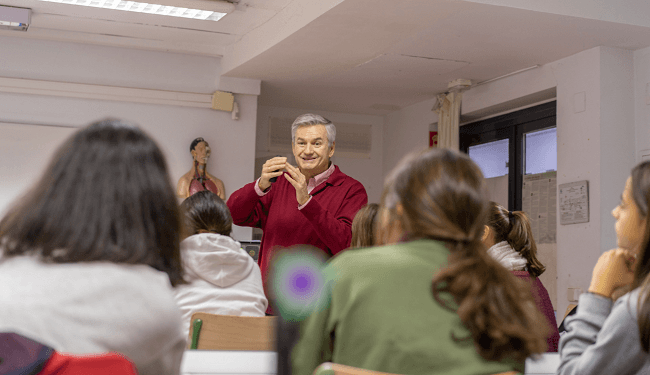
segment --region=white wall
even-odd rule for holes
[[[582,180],[589,180],[589,198],[590,222],[581,224],[561,225],[558,217],[557,237],[558,303],[558,316],[565,311],[569,302],[564,293],[568,287],[579,287],[586,291],[590,282],[591,272],[601,251],[600,246],[600,234],[601,224],[600,207],[601,191],[600,187],[601,175],[599,166],[600,162],[600,78],[600,51],[597,47],[554,63],[552,67],[557,81],[558,172],[557,177],[558,186],[565,183]],[[585,92],[586,106],[584,112],[574,113],[574,94]]]
[[[568,57],[529,71],[479,86],[463,93],[462,114],[483,113],[491,108],[503,108],[504,103],[513,102],[555,88],[557,97],[558,161],[558,184],[589,179],[590,197],[590,221],[584,224],[560,225],[558,220],[557,253],[557,266],[558,316],[562,316],[568,304],[566,290],[570,287],[588,288],[593,267],[601,253],[615,246],[614,221],[610,213],[616,204],[630,170],[634,164],[634,149],[650,148],[650,111],[639,96],[646,91],[645,83],[650,81],[650,49],[639,51],[635,54],[629,51],[611,48],[598,47]],[[436,120],[436,115],[430,111],[433,99],[400,110],[385,117],[385,138],[384,173],[388,172],[403,155],[413,148],[426,146],[428,125]],[[573,106],[583,93],[585,98],[584,112]],[[636,127],[633,105],[636,98]],[[635,86],[637,94],[635,98],[632,93]]]
[[[650,149],[650,47],[644,49],[638,50],[634,52],[634,93],[636,134],[636,140],[635,149],[637,153],[636,161],[640,162],[638,155],[640,151]]]
[[[600,213],[601,217],[601,251],[603,252],[616,247],[615,220],[611,213],[614,208],[620,201],[620,197],[632,169],[636,163],[635,159],[636,137],[634,102],[634,55],[633,51],[605,47],[601,47],[600,63],[601,93],[600,105],[601,141],[600,151],[601,185]]]
[[[362,183],[367,191],[369,202],[379,202],[383,185],[383,173],[382,169],[383,159],[382,153],[383,141],[384,119],[380,116],[362,115],[304,109],[284,108],[265,106],[259,106],[257,121],[257,157],[274,157],[274,152],[268,153],[268,141],[269,118],[274,117],[293,119],[302,114],[309,113],[315,113],[323,116],[334,123],[368,124],[372,125],[371,153],[369,158],[362,158],[348,157],[335,153],[333,161],[343,172]]]
[[[18,197],[22,195],[25,191],[41,174],[57,147],[74,132],[76,128],[49,126],[0,123],[0,217]]]
[[[437,114],[431,110],[436,100],[432,99],[409,106],[385,116],[384,121],[383,167],[384,177],[388,174],[406,154],[414,150],[422,149],[429,146],[429,134],[430,124],[437,122]]]
[[[166,155],[174,187],[179,177],[191,168],[189,145],[195,137],[202,136],[210,143],[213,155],[208,168],[209,172],[223,180],[228,194],[252,180],[255,154],[255,129],[257,110],[257,95],[235,95],[241,111],[239,121],[232,120],[230,113],[207,109],[100,100],[65,98],[39,95],[0,93],[0,123],[25,123],[26,132],[34,133],[28,124],[37,124],[78,127],[108,116],[122,118],[137,123],[157,141]],[[0,76],[8,77],[178,91],[201,93],[210,93],[216,90],[219,82],[220,60],[215,58],[67,43],[0,37]],[[1,174],[10,172],[9,167],[19,162],[20,156],[0,148],[0,191],[11,190],[15,191],[24,190],[25,186],[18,188]],[[238,239],[249,239],[251,231],[247,228],[236,228],[232,235]],[[33,140],[34,146],[51,141],[47,133],[37,134]],[[27,179],[23,184],[28,185],[34,179]]]

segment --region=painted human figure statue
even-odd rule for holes
[[[194,163],[193,168],[179,179],[177,187],[177,197],[184,199],[199,191],[208,190],[218,195],[220,198],[225,200],[225,188],[223,182],[219,179],[213,176],[207,172],[207,162],[210,156],[211,150],[208,143],[200,137],[193,140],[190,146],[190,151],[192,155]]]

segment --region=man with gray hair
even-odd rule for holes
[[[349,247],[351,239],[351,223],[357,211],[367,203],[367,194],[362,184],[341,172],[330,160],[335,151],[336,128],[332,122],[321,116],[313,114],[305,114],[298,117],[292,125],[292,149],[297,166],[289,164],[286,157],[274,157],[265,162],[259,179],[232,193],[227,203],[235,224],[242,226],[258,227],[264,231],[259,255],[259,262],[265,284],[269,263],[276,248],[302,244],[312,245],[322,250],[331,256]]]

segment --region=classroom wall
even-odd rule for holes
[[[558,216],[557,251],[557,309],[560,319],[569,303],[566,293],[568,287],[588,289],[592,269],[601,253],[616,245],[613,229],[614,221],[610,213],[619,197],[630,169],[634,166],[634,150],[645,144],[643,138],[648,139],[650,128],[647,124],[650,113],[646,108],[641,108],[639,94],[641,90],[638,75],[645,74],[646,82],[650,81],[650,72],[647,68],[650,50],[635,53],[615,48],[597,47],[513,76],[472,88],[463,94],[462,114],[487,113],[493,108],[503,112],[504,104],[513,103],[523,105],[521,98],[534,98],[539,94],[555,89],[557,98],[558,158],[558,184],[589,179],[590,209],[590,221],[584,224],[560,225]],[[386,116],[384,140],[392,140],[393,149],[384,151],[384,172],[389,171],[406,152],[415,147],[424,147],[429,124],[436,121],[436,115],[430,111],[433,99],[410,106]],[[633,116],[635,99],[632,93],[636,84],[636,124]]]
[[[429,133],[430,124],[437,122],[437,114],[431,110],[435,102],[435,98],[427,101],[420,102],[389,114],[384,117],[383,170],[385,176],[392,170],[405,155],[414,150],[422,149],[429,146]]]
[[[600,64],[601,90],[600,108],[601,120],[601,144],[600,148],[601,178],[601,251],[606,251],[616,247],[615,219],[610,212],[618,205],[627,179],[630,175],[631,170],[636,164],[635,156],[636,140],[635,112],[634,107],[634,51],[605,47],[601,47]]]
[[[636,141],[635,146],[636,154],[635,161],[640,163],[641,159],[640,152],[650,149],[650,47],[644,49],[638,50],[633,53],[634,65],[634,94],[635,122],[636,128],[635,135]]]
[[[383,184],[383,153],[386,149],[383,144],[384,130],[384,120],[383,116],[361,115],[306,109],[285,108],[265,106],[258,106],[256,156],[261,159],[273,157],[278,152],[268,151],[269,118],[273,117],[294,119],[301,114],[314,113],[324,116],[335,124],[339,123],[372,125],[371,151],[369,157],[354,157],[335,151],[333,162],[338,165],[341,171],[362,183],[367,191],[369,202],[379,203]],[[291,155],[291,149],[286,151]]]
[[[174,188],[181,175],[190,170],[192,161],[188,146],[195,137],[202,136],[210,143],[213,152],[207,171],[223,180],[228,194],[252,180],[255,154],[255,132],[257,109],[257,95],[235,94],[240,109],[239,120],[233,120],[230,113],[203,108],[196,108],[168,105],[144,104],[120,101],[84,99],[9,93],[0,93],[0,123],[22,124],[33,137],[31,141],[34,146],[23,149],[26,154],[35,151],[37,145],[50,142],[51,138],[47,132],[40,133],[31,125],[42,125],[69,128],[78,128],[98,119],[109,117],[118,117],[137,123],[156,140],[166,155]],[[0,77],[20,78],[53,81],[210,94],[219,88],[221,61],[217,58],[58,42],[6,37],[0,37]],[[5,177],[16,172],[15,166],[23,159],[15,150],[0,149],[0,192],[4,192],[0,204],[0,212],[4,212],[9,201],[26,189],[38,175],[31,173],[20,183]],[[250,239],[250,228],[235,228],[232,235],[238,239]],[[229,79],[230,91],[237,92],[233,80]],[[242,92],[251,92],[243,88]]]

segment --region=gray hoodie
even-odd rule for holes
[[[580,374],[599,375],[650,374],[650,355],[642,350],[639,335],[639,329],[637,321],[637,305],[639,294],[639,288],[618,299],[615,303],[610,299],[590,293],[585,293],[579,296],[579,307],[577,313],[571,317],[567,317],[565,324],[568,332],[561,337],[559,347],[561,363],[556,374],[563,375],[576,375]]]
[[[175,288],[175,296],[183,316],[183,329],[188,335],[191,315],[196,312],[204,312],[225,315],[250,316],[264,316],[268,303],[263,290],[260,268],[255,262],[241,247],[240,243],[227,236],[208,233],[190,236],[181,242],[181,251],[184,269],[186,273],[185,280],[190,283]]]
[[[144,265],[117,264],[108,262],[86,262],[57,264],[45,263],[33,256],[18,256],[0,259],[0,331],[17,333],[49,346],[60,352],[72,354],[97,354],[111,351],[124,354],[136,364],[139,375],[178,375],[187,340],[180,327],[181,315],[174,300],[168,276],[164,273]]]

